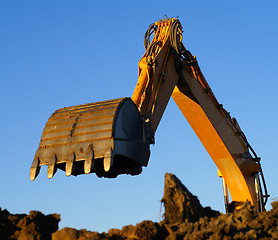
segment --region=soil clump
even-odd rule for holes
[[[0,239],[3,240],[7,239],[34,240],[51,240],[51,234],[58,230],[58,224],[60,220],[60,215],[58,214],[45,215],[38,211],[30,211],[29,215],[23,214],[10,214],[6,209],[2,210],[0,207]]]
[[[106,233],[101,233],[89,231],[84,229],[78,230],[71,228],[64,228],[58,231],[59,214],[45,215],[36,211],[31,211],[29,215],[21,214],[12,215],[6,210],[0,210],[0,239],[41,240],[135,240],[159,240],[214,239],[278,239],[278,202],[272,202],[272,210],[258,213],[255,209],[249,202],[245,202],[240,210],[235,210],[233,213],[223,214],[213,210],[209,207],[203,207],[200,203],[197,197],[192,194],[181,182],[175,175],[166,173],[165,178],[164,194],[162,200],[165,208],[164,219],[160,222],[144,221],[135,225],[131,225],[125,226],[121,229],[111,229]]]
[[[168,224],[172,224],[186,222],[194,222],[198,221],[201,217],[216,217],[220,215],[220,213],[211,209],[210,207],[202,207],[197,197],[192,194],[181,182],[174,174],[165,173],[164,195],[161,201],[165,207],[164,219],[163,223]]]

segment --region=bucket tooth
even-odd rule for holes
[[[57,170],[57,166],[56,161],[57,163],[57,159],[56,155],[52,157],[48,165],[47,173],[47,177],[50,179],[53,177]]]
[[[110,170],[113,164],[111,153],[111,150],[107,150],[109,151],[106,151],[105,156],[103,160],[104,171],[107,172]]]
[[[74,170],[74,166],[75,154],[73,154],[71,158],[72,159],[70,159],[66,162],[66,166],[65,168],[66,172],[66,176],[71,176]]]
[[[35,180],[35,179],[38,175],[40,171],[40,165],[39,158],[35,158],[33,161],[30,171],[30,178],[32,181]]]
[[[84,161],[84,173],[87,174],[91,173],[93,170],[95,165],[95,161],[92,159],[88,159]]]
[[[95,163],[94,158],[94,154],[93,150],[89,150],[87,156],[86,160],[84,162],[84,172],[85,174],[89,174],[94,169]]]

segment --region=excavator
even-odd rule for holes
[[[268,195],[260,160],[244,134],[235,118],[231,116],[217,100],[201,71],[196,58],[185,47],[182,42],[183,33],[180,21],[176,18],[166,18],[151,24],[145,34],[144,43],[146,51],[139,63],[139,69],[138,80],[131,98],[128,97],[62,108],[53,113],[46,124],[30,170],[30,179],[34,180],[40,172],[41,166],[47,165],[47,178],[52,178],[58,169],[64,170],[67,176],[94,173],[99,177],[114,178],[121,174],[138,175],[142,172],[142,167],[147,167],[150,156],[150,145],[154,143],[154,136],[165,109],[171,96],[216,165],[223,184],[224,202],[227,211],[229,204],[229,193],[233,203],[240,203],[248,201],[260,212],[265,210]]]

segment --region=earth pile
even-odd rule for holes
[[[165,176],[164,195],[161,201],[165,207],[164,219],[163,223],[168,224],[180,223],[185,222],[194,222],[198,221],[201,217],[216,217],[220,215],[220,213],[211,209],[210,207],[203,208],[199,201],[197,197],[192,194],[181,182],[176,176],[172,174],[166,173]]]
[[[160,222],[144,221],[134,226],[132,225],[125,226],[121,229],[111,229],[106,233],[101,233],[89,231],[84,229],[78,230],[71,228],[64,228],[58,231],[58,223],[61,217],[56,214],[46,216],[39,212],[31,211],[29,215],[20,214],[12,215],[6,210],[0,211],[0,239],[41,240],[135,240],[156,240],[217,239],[278,239],[278,202],[272,202],[272,210],[260,213],[257,213],[255,209],[250,203],[246,202],[240,209],[228,214],[222,214],[213,210],[209,207],[202,207],[197,197],[192,194],[181,182],[174,174],[166,174],[165,179],[164,194],[161,200],[165,207],[164,219]]]
[[[30,211],[29,215],[23,214],[10,214],[7,210],[3,210],[2,211],[0,207],[0,240],[10,239],[31,240],[51,240],[51,234],[58,230],[58,224],[60,220],[60,215],[57,214],[45,215],[38,211]]]

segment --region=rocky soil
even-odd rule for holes
[[[125,226],[121,229],[111,229],[106,233],[91,232],[84,229],[78,230],[71,228],[64,228],[58,231],[58,224],[60,220],[60,215],[54,214],[45,216],[41,212],[35,211],[31,211],[29,215],[23,214],[11,214],[6,210],[0,210],[0,239],[41,240],[104,240],[108,239],[113,240],[145,240],[150,239],[155,240],[166,239],[164,240],[190,239],[278,239],[278,202],[272,202],[272,210],[264,212],[258,214],[252,205],[246,202],[240,210],[236,210],[231,213],[223,214],[213,210],[209,207],[202,207],[197,197],[190,193],[175,175],[169,174],[165,174],[165,180],[164,195],[161,201],[165,207],[164,219],[160,222],[144,221],[134,226],[132,225]]]
[[[60,215],[56,214],[48,215],[47,216],[38,211],[30,211],[29,215],[23,214],[10,214],[7,210],[3,210],[2,211],[0,207],[0,240],[10,239],[31,240],[51,240],[51,234],[58,230],[58,224],[60,220]]]

